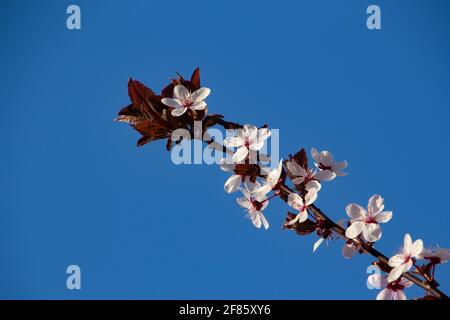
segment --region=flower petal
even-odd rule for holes
[[[359,220],[365,217],[366,216],[366,212],[364,208],[363,208],[357,204],[351,203],[346,208],[346,212],[350,219],[355,220]]]
[[[390,289],[386,288],[385,288],[377,295],[376,300],[393,300],[393,295],[394,291]]]
[[[380,195],[376,194],[369,199],[368,206],[369,212],[373,215],[374,215],[380,212],[384,209],[384,200]]]
[[[396,255],[395,255],[389,259],[388,265],[392,267],[397,267],[403,264],[405,258],[403,254],[398,254]]]
[[[257,151],[263,148],[265,143],[264,140],[260,140],[258,139],[249,144],[249,149],[252,150]]]
[[[329,181],[333,180],[336,176],[337,175],[333,172],[329,170],[320,170],[322,171],[318,171],[315,175],[314,173],[314,178],[320,181]]]
[[[253,125],[247,124],[243,126],[243,130],[241,130],[241,131],[244,136],[245,137],[249,138],[252,137],[256,137],[258,129]]]
[[[288,197],[288,205],[289,205],[295,209],[297,210],[301,210],[303,207],[303,200],[299,195],[295,193],[291,193]]]
[[[342,248],[341,250],[343,255],[345,259],[351,259],[354,255],[357,252],[356,247],[353,243],[345,243]]]
[[[267,182],[272,188],[275,187],[279,180],[282,172],[283,166],[283,160],[281,159],[277,168],[274,169],[267,175],[266,180]]]
[[[265,229],[267,230],[269,227],[269,223],[264,215],[261,213],[261,217],[262,223]]]
[[[250,216],[253,224],[257,229],[261,228],[262,223],[261,218],[259,214],[254,214]]]
[[[403,264],[404,268],[404,272],[406,272],[410,270],[412,268],[413,264],[413,260],[411,259],[410,259],[405,263]]]
[[[306,210],[304,210],[298,214],[298,223],[302,223],[306,221],[308,218],[308,214]]]
[[[335,174],[336,172],[336,176],[343,177],[344,177],[349,173],[345,172],[344,172],[341,170],[347,168],[348,164],[347,161],[342,161],[340,162],[334,163],[331,165],[331,169]]]
[[[403,277],[402,277],[400,281],[400,284],[404,286],[406,288],[413,286],[414,284],[413,282]]]
[[[236,162],[242,162],[247,156],[249,152],[249,151],[246,146],[242,146],[234,153],[233,157],[233,161]]]
[[[224,188],[227,193],[232,193],[236,191],[237,191],[241,184],[242,178],[241,180],[241,176],[237,175],[231,175],[233,176],[229,177],[225,183]]]
[[[184,114],[187,110],[187,108],[183,107],[178,107],[180,108],[176,108],[171,111],[171,115],[175,117],[178,117]]]
[[[208,105],[203,101],[199,102],[197,102],[190,106],[191,109],[194,110],[201,110],[206,109],[204,108]]]
[[[188,98],[189,94],[189,90],[185,87],[182,85],[177,85],[174,87],[174,91],[173,94],[174,98],[185,100]]]
[[[321,239],[318,239],[315,243],[313,247],[313,253],[315,252],[322,243],[324,240],[324,238],[319,238]]]
[[[374,216],[375,221],[379,223],[386,223],[392,219],[392,215],[393,215],[392,211],[385,211],[387,212],[382,212],[378,213],[375,215]]]
[[[229,137],[225,139],[224,140],[224,144],[225,146],[230,148],[235,147],[240,147],[244,145],[245,143],[244,139],[241,138],[241,137],[235,136],[237,137]]]
[[[251,193],[247,190],[245,189],[241,189],[241,191],[245,198],[250,202],[251,197]]]
[[[297,163],[293,161],[287,161],[286,164],[287,168],[292,175],[298,177],[304,177],[306,174],[306,172],[304,168],[302,167]]]
[[[330,166],[334,163],[334,159],[332,153],[328,151],[322,151],[320,154],[320,163],[326,166]]]
[[[441,259],[443,263],[447,261],[450,260],[450,250],[445,248],[441,248],[437,250],[435,256]]]
[[[164,98],[160,100],[162,101],[161,102],[166,105],[170,107],[177,108],[181,107],[183,106],[181,102],[177,99],[168,98]]]
[[[269,193],[272,189],[272,185],[271,187],[269,184],[264,184],[264,185],[254,189],[252,193],[255,197],[260,198],[264,198],[268,192]]]
[[[260,128],[262,129],[258,129],[258,137],[257,135],[258,140],[262,140],[263,141],[267,139],[271,136],[271,131],[267,128]]]
[[[366,224],[366,226],[363,230],[362,232],[364,239],[370,242],[374,242],[379,240],[380,239],[382,234],[380,225],[376,223],[368,223],[370,224]]]
[[[388,282],[392,282],[396,280],[401,277],[404,272],[405,269],[403,264],[400,265],[392,269],[389,274],[387,280]]]
[[[246,209],[249,209],[253,207],[252,203],[247,199],[245,198],[237,198],[236,200],[238,204],[242,207]]]
[[[300,218],[300,214],[297,214],[293,219],[288,222],[288,225],[293,225],[298,222],[299,218]]]
[[[211,91],[209,88],[203,87],[193,92],[190,97],[192,103],[196,104],[194,103],[200,102],[206,99],[209,95]]]
[[[335,170],[337,169],[332,168],[332,170],[336,175],[337,176],[344,177],[342,176],[346,176],[349,174],[346,172],[344,172],[340,170]]]
[[[358,237],[364,228],[366,224],[364,222],[360,221],[354,221],[356,222],[352,222],[352,224],[347,229],[345,233],[346,237],[350,239],[354,239],[354,238]]]
[[[317,192],[316,193],[321,189],[321,185],[318,181],[314,180],[310,180],[305,186],[305,187],[308,192],[313,189]]]
[[[302,177],[299,177],[292,179],[292,183],[296,185],[298,185],[304,182],[304,178]]]
[[[405,295],[403,290],[398,290],[394,292],[392,300],[407,300],[406,295]]]
[[[316,148],[312,148],[311,150],[311,154],[313,159],[316,164],[319,164],[320,163],[320,159],[319,154]]]
[[[413,244],[410,251],[411,256],[416,258],[420,255],[423,250],[423,242],[420,238],[413,243]]]
[[[405,234],[404,239],[403,253],[406,255],[409,255],[411,250],[412,244],[412,239],[410,235],[411,234]]]
[[[346,168],[348,166],[348,162],[345,160],[343,161],[334,163],[332,166],[333,170],[335,171],[339,171]],[[348,173],[344,173],[345,175]]]
[[[308,191],[308,192],[305,196],[305,205],[308,206],[312,204],[317,198],[318,194],[316,189],[312,189]]]

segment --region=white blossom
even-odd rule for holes
[[[262,149],[264,145],[265,140],[270,137],[271,133],[269,129],[265,128],[258,128],[252,125],[246,124],[243,128],[238,130],[237,135],[233,137],[229,137],[224,140],[224,145],[230,148],[234,147],[238,148],[233,156],[233,162],[240,162],[244,160],[248,155],[250,151],[258,151]]]
[[[422,259],[429,260],[435,264],[440,264],[445,263],[450,260],[450,249],[436,247],[432,247],[430,248],[424,248],[420,254],[418,258],[419,259],[424,260]]]
[[[298,211],[298,213],[294,219],[289,222],[290,226],[296,223],[296,222],[301,223],[307,220],[308,216],[307,210],[310,205],[314,203],[317,198],[317,191],[314,189],[310,189],[304,197],[304,199],[296,193],[290,193],[288,197],[288,204],[292,207]]]
[[[305,183],[306,190],[316,189],[316,191],[320,191],[321,187],[320,181],[329,179],[327,178],[328,173],[324,171],[313,171],[310,169],[304,169],[303,167],[293,160],[291,161],[287,161],[286,164],[288,170],[292,177],[292,182],[296,185],[300,184]]]
[[[402,276],[402,274],[409,271],[413,265],[413,259],[420,258],[423,248],[423,242],[420,238],[414,242],[409,234],[406,234],[404,238],[404,244],[399,254],[395,255],[389,259],[388,265],[393,268],[390,272],[388,276],[388,282],[392,282],[396,280]]]
[[[232,193],[236,191],[240,188],[243,179],[246,186],[246,187],[250,187],[250,182],[248,178],[248,177],[243,178],[242,176],[235,174],[234,175],[235,164],[228,164],[225,157],[221,161],[220,167],[223,171],[228,172],[233,172],[233,175],[230,176],[225,183],[224,188],[224,190],[228,193]]]
[[[327,151],[323,151],[319,153],[315,148],[311,148],[311,154],[317,168],[323,171],[328,172],[331,181],[333,179],[337,176],[344,176],[348,174],[340,170],[345,169],[348,165],[347,161],[336,162],[331,152]]]
[[[364,239],[370,242],[374,242],[380,239],[382,234],[381,230],[380,223],[385,223],[391,220],[392,216],[392,211],[383,211],[384,207],[384,200],[381,196],[376,194],[369,199],[367,211],[357,204],[349,204],[346,208],[347,215],[350,217],[351,225],[347,229],[345,234],[349,239],[353,239],[357,237],[362,233]]]
[[[358,250],[360,248],[352,241],[346,241],[341,250],[342,254],[345,259],[351,259]]]
[[[252,221],[253,225],[257,228],[261,228],[263,225],[265,229],[269,229],[269,224],[262,212],[268,205],[268,198],[254,198],[248,190],[242,189],[242,192],[244,196],[243,198],[237,198],[237,202],[241,207],[245,208],[247,213],[247,217]]]
[[[412,286],[414,284],[408,280],[403,278],[399,280],[389,283],[386,276],[379,274],[373,274],[368,277],[368,283],[375,288],[382,289],[379,293],[376,298],[378,300],[406,300],[406,296],[404,292],[404,289]]]
[[[258,197],[262,197],[264,196],[272,190],[278,183],[280,179],[282,173],[283,167],[283,160],[281,159],[278,166],[275,168],[271,170],[266,168],[261,168],[262,171],[268,171],[264,182],[263,185],[254,189],[253,194]]]
[[[165,98],[161,99],[161,102],[166,105],[174,108],[171,112],[172,116],[177,117],[183,115],[188,109],[195,110],[204,110],[207,105],[204,101],[210,93],[210,89],[205,87],[200,88],[192,93],[185,87],[180,84],[174,87],[173,96],[175,98]]]

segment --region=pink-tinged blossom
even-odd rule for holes
[[[320,191],[321,187],[320,181],[329,179],[329,174],[324,171],[314,171],[310,169],[305,169],[295,161],[287,161],[286,164],[288,170],[292,177],[292,182],[297,185],[304,183],[306,190],[316,189],[316,191]]]
[[[385,223],[391,220],[392,216],[392,211],[383,211],[384,207],[384,200],[381,196],[376,194],[369,199],[367,211],[357,204],[349,204],[346,208],[347,215],[350,217],[351,224],[347,229],[345,234],[347,238],[352,239],[357,238],[362,233],[364,239],[370,242],[374,242],[380,239],[382,234],[381,230],[380,223]]]
[[[378,300],[407,300],[406,296],[404,292],[404,289],[412,286],[414,284],[412,282],[406,279],[402,278],[398,280],[392,282],[388,282],[388,280],[386,276],[379,274],[373,274],[368,277],[368,283],[375,288],[382,289],[379,293],[376,298]]]
[[[166,105],[174,108],[171,112],[171,116],[177,117],[183,115],[188,109],[195,110],[204,110],[207,105],[204,101],[210,93],[210,88],[203,87],[191,93],[187,88],[180,84],[174,87],[173,98],[165,98],[161,99],[161,102]]]
[[[250,151],[258,151],[262,149],[264,145],[266,139],[270,137],[271,133],[269,129],[265,128],[258,128],[252,125],[246,124],[243,128],[238,130],[237,135],[233,137],[229,137],[224,140],[224,145],[229,148],[238,148],[233,156],[233,162],[241,162],[246,159]]]
[[[315,148],[311,148],[311,154],[317,168],[324,172],[328,175],[329,179],[327,180],[331,180],[338,176],[344,176],[348,174],[341,170],[345,169],[348,165],[347,161],[336,162],[331,152],[327,151],[323,151],[319,153]]]
[[[304,197],[304,199],[299,195],[297,193],[293,193],[289,194],[287,203],[292,207],[298,211],[298,213],[294,219],[289,222],[290,226],[296,223],[296,222],[301,223],[307,220],[308,216],[307,210],[310,205],[314,203],[317,198],[317,192],[315,189],[311,189]]]
[[[404,238],[404,244],[401,250],[398,254],[394,256],[389,259],[388,265],[393,268],[390,272],[388,276],[388,282],[392,282],[396,280],[401,277],[403,273],[408,272],[414,264],[414,259],[419,259],[423,249],[423,240],[419,239],[413,242],[411,236],[407,233]]]
[[[325,238],[322,237],[320,238],[314,243],[313,248],[313,253],[318,249],[325,239]]]
[[[434,247],[432,248],[424,248],[418,258],[418,259],[425,260],[429,260],[431,263],[436,264],[440,264],[445,263],[450,260],[450,250],[445,248]]]
[[[280,180],[283,168],[283,160],[281,159],[278,166],[275,168],[271,170],[266,168],[262,168],[262,171],[264,171],[268,172],[262,186],[257,187],[253,190],[252,194],[258,197],[263,197],[268,193],[277,185]]]
[[[343,246],[341,250],[342,254],[345,259],[351,259],[358,250],[359,249],[358,247],[353,241],[349,240]]]
[[[263,225],[265,229],[269,229],[269,224],[262,212],[267,206],[269,202],[267,198],[254,198],[249,191],[243,189],[242,192],[244,197],[237,199],[237,203],[246,210],[247,216],[252,222],[255,227],[259,229]]]

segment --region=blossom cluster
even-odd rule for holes
[[[254,227],[268,229],[269,222],[264,213],[272,199],[278,197],[290,206],[283,228],[293,230],[300,235],[307,235],[315,232],[319,237],[313,247],[313,252],[326,240],[344,239],[342,254],[348,260],[358,253],[369,253],[378,258],[376,263],[384,274],[379,273],[369,276],[368,283],[383,290],[376,297],[380,300],[406,300],[404,290],[414,284],[420,285],[426,282],[427,288],[437,288],[435,277],[436,266],[450,260],[450,250],[438,247],[425,248],[421,239],[413,241],[409,234],[404,235],[404,243],[400,251],[389,259],[374,252],[375,243],[381,239],[382,233],[381,225],[391,221],[394,211],[386,211],[383,197],[377,194],[369,198],[366,209],[355,202],[348,204],[345,209],[348,218],[335,223],[321,212],[315,205],[324,182],[332,181],[338,177],[346,176],[347,161],[336,161],[331,152],[311,149],[310,154],[314,165],[309,166],[307,152],[303,149],[274,165],[270,156],[261,151],[272,134],[271,130],[266,126],[259,127],[251,124],[242,125],[224,120],[224,116],[217,114],[208,115],[208,107],[205,100],[211,93],[211,89],[200,86],[200,71],[196,68],[189,81],[180,76],[157,94],[137,81],[129,80],[129,92],[131,104],[120,110],[117,121],[128,123],[142,135],[138,142],[138,146],[160,139],[167,139],[166,148],[171,151],[172,143],[181,143],[180,138],[173,139],[172,133],[178,129],[186,129],[195,138],[194,122],[201,121],[203,133],[215,125],[234,130],[234,135],[223,140],[223,151],[230,156],[223,158],[219,168],[230,174],[224,184],[224,190],[229,194],[239,192],[236,202],[243,208]],[[414,267],[414,273],[424,277],[424,282],[417,281],[411,272]],[[214,139],[206,140],[200,135],[207,144],[215,144]]]
[[[377,295],[377,300],[406,300],[404,289],[414,284],[410,281],[402,276],[410,270],[414,265],[416,268],[416,272],[423,274],[426,279],[434,278],[434,271],[436,266],[450,260],[450,249],[432,247],[428,248],[424,248],[422,239],[414,241],[408,233],[404,237],[404,243],[399,253],[390,258],[388,264],[392,269],[387,275],[375,274],[368,277],[368,282],[375,287],[384,289]],[[421,266],[417,265],[419,260],[428,262]]]

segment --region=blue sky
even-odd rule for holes
[[[131,76],[159,91],[177,71],[188,76],[196,66],[202,69],[202,83],[213,90],[208,100],[210,111],[243,123],[265,124],[280,129],[282,155],[313,147],[332,151],[338,159],[349,160],[349,176],[324,185],[316,204],[337,220],[345,216],[345,206],[352,201],[364,205],[372,194],[379,193],[385,198],[386,208],[394,211],[394,219],[383,227],[384,235],[378,246],[387,256],[396,252],[406,231],[430,244],[450,245],[450,202],[448,192],[450,153],[448,145],[450,111],[450,26],[446,15],[450,10],[449,1],[246,1],[40,1],[2,1],[0,6],[1,122],[0,130],[3,144],[0,172],[0,298],[202,298],[372,299],[377,293],[366,288],[366,268],[373,260],[363,255],[348,261],[340,257],[341,241],[311,253],[316,236],[300,237],[280,229],[288,206],[273,200],[266,212],[272,227],[267,231],[254,229],[232,197],[222,191],[227,175],[214,166],[198,165],[174,166],[161,141],[136,149],[138,134],[125,125],[112,122],[119,108],[128,104],[126,81]],[[378,4],[382,11],[382,31],[369,31],[365,25],[367,5]],[[82,8],[82,30],[66,30],[66,7],[74,2]],[[66,289],[66,266],[78,264],[82,271],[82,290],[73,292]],[[450,267],[442,266],[437,274],[443,290],[450,291]],[[408,296],[418,295],[418,290],[411,289]]]

